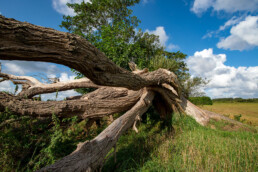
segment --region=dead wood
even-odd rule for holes
[[[36,117],[48,117],[54,114],[60,117],[69,117],[76,116],[80,119],[101,117],[112,114],[126,111],[132,107],[139,99],[141,95],[141,91],[134,91],[121,88],[109,88],[101,88],[97,90],[85,95],[83,98],[75,100],[57,101],[35,101],[28,99],[21,99],[12,95],[6,93],[0,92],[0,111],[4,111],[7,107],[11,111],[19,115],[28,115]]]
[[[96,84],[99,85],[106,86],[123,87],[134,90],[138,90],[144,87],[155,85],[159,85],[162,83],[167,83],[178,87],[175,74],[164,69],[160,69],[156,71],[138,75],[121,68],[116,65],[105,56],[106,55],[92,45],[85,39],[77,35],[58,31],[50,28],[46,28],[19,21],[12,19],[6,18],[0,15],[0,59],[5,60],[18,60],[35,61],[50,62],[64,65],[74,69],[80,72]]]
[[[195,119],[196,121],[197,122],[202,125],[206,125],[209,121],[210,117],[200,108],[197,106],[193,104],[182,96],[181,98],[182,102],[181,101],[181,106],[184,110],[185,113]]]
[[[145,90],[140,99],[132,108],[123,115],[117,119],[111,124],[95,138],[93,140],[84,142],[79,144],[74,152],[58,161],[55,163],[38,171],[46,172],[47,171],[56,172],[67,171],[65,172],[74,171],[93,171],[99,168],[108,152],[114,147],[117,141],[122,134],[133,125],[134,120],[137,115],[141,116],[150,106],[152,101],[154,97],[154,93],[150,91]]]
[[[24,86],[23,90],[16,96],[4,93],[0,93],[0,112],[6,108],[15,113],[22,116],[27,115],[38,117],[48,117],[54,114],[60,117],[66,117],[77,116],[81,119],[89,118],[91,122],[104,116],[122,112],[127,112],[111,123],[102,133],[92,140],[79,144],[76,150],[71,154],[63,158],[55,163],[40,170],[41,171],[93,171],[99,168],[107,154],[116,143],[119,137],[128,129],[134,125],[136,132],[137,130],[135,121],[148,109],[152,102],[162,118],[165,119],[174,112],[187,114],[193,117],[196,121],[202,125],[206,125],[210,117],[202,110],[184,98],[180,93],[177,77],[174,73],[164,69],[160,69],[148,73],[148,69],[140,70],[133,64],[129,64],[133,72],[128,71],[117,66],[111,61],[101,52],[86,40],[80,36],[34,25],[28,23],[6,18],[0,15],[0,59],[5,60],[20,60],[50,62],[65,65],[80,72],[89,79],[85,78],[64,83],[60,82],[49,84],[43,84],[34,78],[21,76],[17,76],[1,73],[2,80],[10,80]],[[78,88],[90,88],[98,88],[98,89],[83,96],[70,98],[70,100],[62,101],[34,101],[27,99],[35,95]]]
[[[26,85],[26,87],[22,89],[22,91],[16,96],[23,98],[31,98],[36,95],[48,93],[58,92],[63,91],[80,88],[98,88],[102,87],[95,84],[87,78],[76,79],[76,80],[64,82],[60,82],[49,84],[45,84],[37,80],[36,78],[28,76],[17,76],[9,74],[1,73],[0,72],[0,77],[2,77],[4,81],[9,80],[13,82],[15,83],[13,84],[19,84]]]

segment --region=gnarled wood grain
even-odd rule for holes
[[[54,29],[42,27],[19,21],[12,19],[6,18],[0,15],[0,59],[5,60],[17,60],[36,61],[49,62],[66,65],[67,66],[77,70],[83,74],[97,85],[107,86],[122,87],[128,88],[134,90],[138,90],[144,87],[155,85],[159,85],[162,83],[174,84],[177,88],[176,78],[175,74],[164,69],[140,75],[133,73],[119,67],[106,57],[105,54],[92,45],[85,39],[77,35],[54,30]]]
[[[4,17],[0,15],[0,59],[5,60],[20,60],[50,62],[65,65],[77,70],[90,79],[88,80],[84,79],[63,83],[62,82],[45,85],[36,80],[26,77],[22,77],[8,75],[2,76],[3,80],[8,79],[12,79],[18,84],[27,85],[18,97],[4,93],[0,93],[0,110],[2,111],[6,108],[18,114],[45,117],[54,114],[63,117],[68,117],[77,115],[80,118],[97,118],[115,113],[128,111],[124,115],[118,118],[99,135],[94,139],[80,144],[74,152],[58,161],[54,164],[39,170],[42,171],[94,171],[101,165],[106,155],[116,143],[118,138],[129,128],[132,126],[137,116],[141,116],[150,106],[153,99],[154,104],[161,116],[165,119],[166,115],[171,115],[172,112],[185,113],[193,117],[196,121],[202,125],[208,124],[209,116],[205,112],[181,96],[179,91],[177,77],[174,73],[164,69],[159,69],[149,73],[147,69],[141,70],[137,70],[135,66],[131,65],[129,66],[136,71],[130,72],[117,66],[95,47],[83,38],[77,35],[62,32],[49,28],[42,27]],[[38,94],[85,87],[93,87],[98,89],[88,94],[65,101],[34,101],[23,98],[25,97],[31,97]]]
[[[120,136],[128,129],[133,125],[136,115],[141,116],[149,108],[154,97],[154,93],[150,91],[145,90],[142,96],[138,102],[128,111],[123,115],[117,119],[111,124],[95,138],[91,141],[87,141],[78,145],[76,150],[74,152],[51,165],[41,169],[39,172],[47,172],[45,171],[54,172],[60,172],[64,171],[68,172],[79,171],[94,171],[99,168],[108,152],[109,152],[116,143]]]

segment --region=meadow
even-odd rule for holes
[[[222,102],[224,103],[218,102],[216,102],[212,104],[214,105],[205,105],[201,106],[201,108],[218,113],[231,118],[235,120],[237,116],[241,115],[240,121],[245,123],[250,124],[254,126],[258,126],[258,103],[248,103],[240,102],[242,103],[231,102],[233,103],[227,102]]]
[[[155,172],[178,171],[240,171],[258,171],[257,156],[258,158],[258,142],[257,127],[248,125],[238,126],[234,124],[221,121],[217,121],[211,120],[208,126],[202,126],[189,116],[174,114],[169,123],[165,123],[152,113],[147,113],[146,119],[138,125],[139,133],[131,130],[121,136],[116,145],[116,155],[112,149],[106,157],[102,171],[151,171]],[[85,121],[77,124],[76,118],[66,119],[61,121],[53,114],[51,125],[53,129],[49,129],[49,123],[39,124],[35,121],[24,119],[20,124],[8,125],[1,129],[0,136],[1,141],[0,146],[1,151],[0,154],[0,168],[3,171],[34,171],[54,162],[60,158],[72,152],[78,143],[86,140],[90,140],[100,133],[103,128],[96,128],[95,126],[86,134],[84,129]],[[13,116],[8,111],[0,114],[0,120]],[[68,122],[71,126],[63,129],[62,124]],[[108,124],[102,123],[104,128]]]
[[[118,143],[118,150],[116,156],[117,161],[115,162],[113,157],[109,158],[108,162],[104,166],[103,171],[165,171],[225,171],[258,171],[257,160],[257,152],[258,147],[257,143],[258,139],[257,131],[253,128],[249,130],[244,130],[240,128],[238,131],[230,131],[226,130],[228,125],[232,127],[232,125],[225,122],[212,121],[208,127],[201,126],[188,116],[173,115],[173,117],[173,128],[170,132],[168,128],[160,130],[160,123],[158,122],[154,125],[141,124],[138,135],[131,130],[126,136],[121,137]]]

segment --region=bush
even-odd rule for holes
[[[213,103],[210,97],[209,97],[203,96],[205,97],[189,97],[189,102],[190,100],[193,104],[198,105],[212,105]]]

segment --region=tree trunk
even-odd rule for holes
[[[10,80],[18,84],[24,85],[24,89],[16,96],[11,95],[4,93],[0,93],[0,110],[2,111],[7,108],[17,114],[22,115],[29,115],[39,117],[46,117],[51,116],[54,112],[57,116],[64,117],[77,116],[82,119],[89,118],[98,118],[116,113],[128,111],[124,115],[112,122],[102,133],[92,140],[79,144],[76,150],[72,153],[53,164],[42,169],[39,171],[93,171],[99,168],[102,164],[106,155],[116,143],[120,136],[133,125],[137,116],[141,116],[148,108],[152,102],[162,118],[166,119],[167,116],[174,112],[180,113],[184,113],[193,117],[196,121],[202,125],[206,125],[212,115],[208,115],[209,113],[197,107],[180,95],[177,77],[174,73],[164,69],[159,69],[149,73],[147,69],[141,71],[130,65],[135,71],[130,72],[117,66],[111,61],[101,52],[82,37],[73,34],[61,32],[56,30],[33,25],[28,23],[6,18],[0,15],[0,59],[5,60],[20,60],[50,62],[65,65],[78,71],[88,78],[63,83],[61,82],[46,85],[31,77],[17,76],[0,73],[1,81]],[[74,97],[69,100],[63,101],[34,101],[27,99],[39,94],[86,87],[97,88],[99,89],[80,97]]]
[[[95,138],[93,140],[78,144],[77,148],[74,152],[58,161],[52,165],[45,167],[38,171],[42,172],[49,171],[58,172],[64,171],[68,172],[79,171],[94,171],[100,167],[104,163],[104,159],[107,154],[115,145],[120,136],[128,129],[132,127],[135,118],[137,115],[141,116],[149,108],[154,97],[154,93],[145,89],[143,94],[139,101],[128,111],[123,115],[117,119],[111,124]]]
[[[176,75],[173,73],[163,69],[141,75],[138,75],[121,68],[117,66],[100,51],[92,45],[85,39],[76,35],[34,25],[28,23],[6,18],[0,15],[0,59],[5,60],[18,60],[35,61],[50,62],[64,65],[73,68],[80,72],[96,84],[104,86],[108,86],[123,87],[134,90],[138,90],[144,87],[154,85],[158,85],[161,83],[176,84]]]
[[[20,99],[9,94],[0,92],[0,111],[4,111],[6,107],[7,109],[19,115],[28,115],[36,117],[50,117],[54,114],[60,117],[67,117],[78,116],[79,119],[102,117],[108,115],[116,113],[124,112],[130,109],[139,99],[141,97],[142,91],[136,91],[128,90],[124,88],[111,88],[101,88],[97,90],[86,95],[80,99],[75,100],[57,101],[35,101],[28,99]]]

